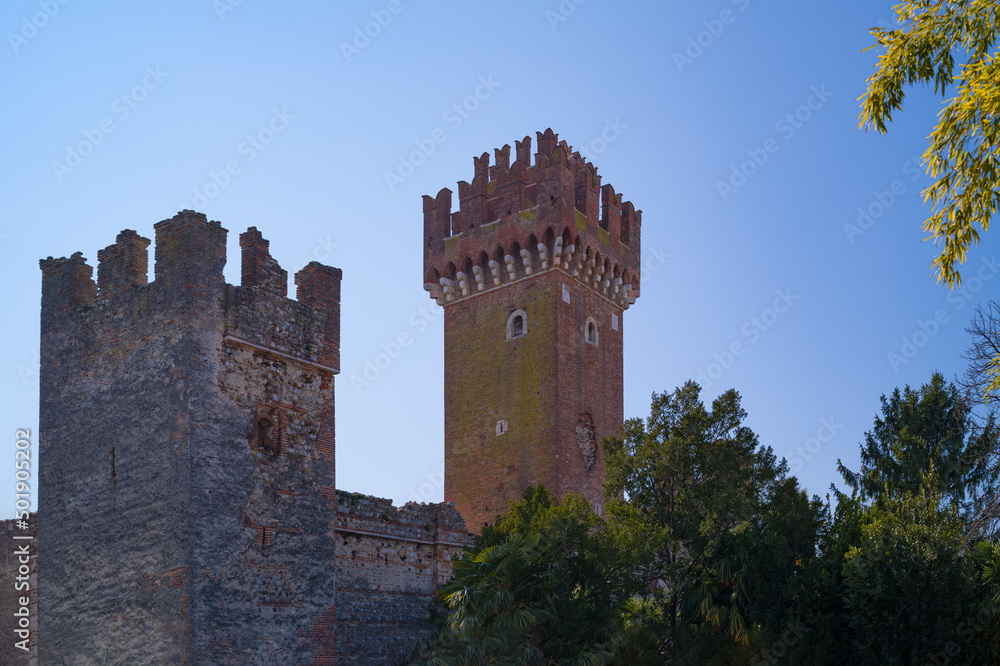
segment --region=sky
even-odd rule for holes
[[[313,259],[343,268],[341,371],[336,383],[338,488],[405,501],[443,500],[443,314],[422,288],[422,196],[473,178],[473,157],[550,127],[597,166],[599,174],[642,211],[642,296],[623,317],[625,416],[647,417],[651,395],[697,380],[707,401],[734,387],[762,444],[773,447],[809,491],[823,496],[838,478],[836,460],[857,469],[859,444],[879,412],[879,397],[899,386],[921,386],[937,369],[950,378],[964,369],[965,329],[976,306],[997,294],[996,237],[988,234],[969,257],[962,291],[950,291],[934,281],[930,265],[939,248],[924,240],[922,190],[930,183],[920,160],[943,98],[914,88],[885,136],[858,128],[859,101],[877,58],[868,29],[894,21],[891,2],[848,0],[842,3],[741,0],[675,3],[596,0],[514,0],[498,3],[401,0],[278,3],[259,0],[179,0],[163,3],[8,0],[0,9],[0,50],[3,211],[0,215],[0,273],[8,321],[0,330],[0,443],[0,517],[14,516],[16,430],[29,428],[33,447],[38,434],[39,258],[83,252],[89,263],[126,227],[152,239],[153,225],[183,209],[200,210],[229,230],[227,282],[239,283],[238,234],[255,225],[271,243],[271,254],[291,274]],[[364,370],[402,332],[413,340],[376,374]]]

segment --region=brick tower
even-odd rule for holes
[[[619,433],[623,418],[623,313],[639,296],[641,212],[602,182],[595,168],[550,130],[537,134],[537,152],[532,163],[530,137],[516,143],[516,158],[511,164],[510,145],[496,150],[492,167],[487,153],[476,159],[473,183],[459,182],[459,211],[452,212],[452,191],[443,188],[435,198],[424,196],[424,287],[445,310],[445,500],[454,503],[474,532],[501,512],[529,486],[541,482],[561,498],[568,493],[582,493],[600,511],[604,470],[599,445],[601,438]]]

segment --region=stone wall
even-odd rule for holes
[[[431,603],[438,587],[451,577],[452,557],[460,553],[469,538],[464,521],[451,504],[409,504],[396,508],[386,499],[340,491],[338,497],[336,570],[337,574],[337,610],[338,664],[401,664],[418,641],[427,637]]]
[[[241,236],[242,285],[225,284],[226,229],[191,210],[156,224],[155,281],[146,284],[149,240],[128,229],[99,254],[98,281],[82,256],[43,260],[42,342],[39,489],[40,654],[42,663],[390,664],[406,653],[426,630],[427,606],[465,535],[461,519],[452,507],[410,505],[394,510],[387,501],[341,494],[335,490],[334,376],[340,369],[340,270],[313,262],[295,275],[296,300],[286,298],[287,276],[268,252],[268,243],[253,226]]]

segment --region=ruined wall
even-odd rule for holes
[[[156,225],[156,281],[145,285],[148,240],[128,230],[99,255],[98,284],[82,256],[42,260],[43,276],[39,524],[40,616],[40,654],[43,663],[169,663],[203,660],[209,663],[266,663],[295,654],[300,662],[332,663],[332,640],[321,618],[333,615],[333,495],[332,360],[340,357],[324,337],[339,324],[339,293],[308,293],[340,275],[314,263],[300,273],[300,302],[289,301],[264,285],[226,286],[223,277],[226,229],[197,213],[185,211]],[[284,457],[264,461],[256,446],[254,416],[273,407],[279,411],[274,434],[283,433]]]
[[[226,229],[190,210],[156,224],[155,281],[146,284],[149,240],[128,229],[99,254],[98,281],[82,256],[43,260],[41,411],[39,478],[40,655],[42,663],[392,664],[427,631],[428,607],[437,585],[450,574],[450,558],[467,536],[460,516],[448,505],[392,507],[390,502],[335,491],[334,382],[340,363],[340,270],[312,262],[295,276],[296,300],[287,299],[287,275],[269,254],[268,243],[253,226],[240,236],[242,285],[224,284]]]
[[[336,570],[337,574],[337,610],[338,664],[400,664],[419,641],[427,637],[430,606],[437,588],[451,577],[453,555],[458,555],[469,539],[464,521],[451,504],[409,504],[396,508],[390,500],[340,491],[338,497]]]
[[[193,326],[193,288],[186,288],[179,269],[160,263],[157,284],[145,285],[145,270],[128,271],[131,262],[145,264],[148,241],[131,232],[121,233],[115,251],[101,253],[110,263],[101,266],[101,294],[92,279],[92,269],[79,252],[69,258],[43,260],[39,460],[39,524],[40,618],[39,650],[42,663],[126,663],[139,659],[161,664],[190,653],[190,571],[194,510],[191,494],[192,461],[206,448],[195,443],[201,431],[191,417],[191,401],[204,404],[206,377],[198,378],[198,365],[214,357],[212,342]],[[221,309],[221,284],[212,284],[209,270],[189,273],[190,285],[204,284],[205,318],[220,317]],[[235,485],[247,475],[219,441],[212,443],[223,463],[219,472]],[[204,229],[206,245],[224,232],[217,226]],[[134,274],[135,283],[125,282],[126,274]],[[207,502],[198,509],[219,509]]]
[[[473,531],[507,509],[509,500],[518,498],[526,487],[541,482],[557,494],[582,493],[600,510],[604,475],[599,439],[618,433],[623,419],[623,313],[639,296],[641,214],[609,185],[602,185],[594,167],[549,130],[538,134],[538,150],[532,163],[530,138],[517,142],[516,157],[512,164],[509,145],[495,151],[495,165],[487,153],[474,159],[475,175],[472,183],[459,182],[459,211],[451,211],[452,193],[445,188],[434,198],[424,197],[424,287],[445,310],[445,499],[454,502]],[[512,338],[508,330],[509,317],[521,311],[526,315],[526,335]]]

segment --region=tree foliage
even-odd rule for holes
[[[650,586],[644,603],[635,608],[647,615],[640,621],[656,629],[645,636],[644,660],[657,664],[707,640],[712,650],[702,650],[698,660],[733,659],[742,651],[745,657],[766,619],[780,623],[782,598],[796,561],[813,556],[816,507],[784,475],[787,469],[744,423],[746,416],[737,391],[727,391],[714,400],[710,410],[702,403],[698,384],[690,382],[670,393],[654,394],[648,420],[632,419],[624,425],[622,437],[604,441],[607,498],[608,530],[623,551],[635,554],[634,573]]]
[[[864,500],[892,498],[919,491],[929,476],[933,478],[944,500],[967,513],[971,512],[984,489],[995,484],[997,471],[989,462],[990,454],[997,451],[1000,434],[990,419],[983,428],[979,426],[973,416],[971,404],[964,398],[955,384],[946,382],[941,373],[934,373],[930,381],[917,390],[906,387],[902,391],[895,389],[889,398],[881,397],[881,416],[876,417],[873,429],[865,434],[865,441],[861,448],[861,469],[854,473],[838,460],[838,469],[847,485]]]
[[[895,7],[899,24],[893,29],[874,28],[871,32],[880,51],[875,73],[867,80],[867,92],[862,98],[861,126],[885,133],[894,111],[901,110],[907,86],[921,83],[933,86],[935,92],[945,95],[954,89],[954,97],[948,99],[932,133],[923,160],[935,182],[924,192],[925,201],[933,202],[932,213],[923,227],[944,248],[933,262],[937,277],[951,287],[962,283],[958,266],[966,261],[969,248],[980,241],[979,229],[985,232],[1000,203],[1000,55],[995,47],[1000,27],[1000,6],[993,0],[907,0]],[[956,72],[955,55],[963,58]]]
[[[626,421],[620,437],[602,441],[606,478],[606,515],[596,516],[584,498],[570,495],[559,501],[543,487],[533,487],[483,531],[454,567],[454,576],[442,590],[438,631],[416,659],[424,664],[618,664],[661,666],[792,664],[1000,664],[1000,541],[979,538],[969,499],[982,489],[996,494],[997,477],[976,468],[977,455],[996,445],[996,433],[970,426],[969,407],[955,387],[938,374],[918,390],[897,390],[882,399],[882,412],[862,446],[862,469],[855,474],[841,466],[852,492],[838,494],[836,504],[809,497],[749,427],[737,391],[726,391],[706,407],[693,381],[669,393],[654,394],[648,419]]]
[[[627,569],[615,560],[603,541],[598,520],[583,497],[570,495],[560,503],[542,486],[528,488],[522,498],[477,537],[473,545],[454,565],[454,576],[441,590],[446,615],[445,624],[420,656],[425,664],[568,664],[590,666],[614,662],[617,610],[629,596]]]

